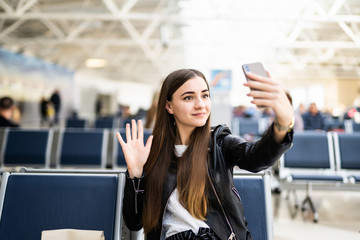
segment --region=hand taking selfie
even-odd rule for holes
[[[251,89],[247,95],[253,98],[252,103],[258,106],[271,107],[274,111],[276,115],[277,121],[281,126],[287,126],[293,122],[294,116],[294,111],[292,106],[286,95],[286,93],[284,89],[280,83],[272,79],[268,72],[268,77],[258,75],[251,73],[247,73],[247,77],[252,80],[243,84]],[[275,137],[278,142],[281,141],[283,136],[285,136],[286,132],[282,133],[276,133]]]

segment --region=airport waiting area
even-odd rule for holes
[[[34,128],[2,128],[0,132],[1,159],[0,224],[0,236],[6,236],[6,239],[39,239],[41,231],[49,229],[101,229],[105,235],[105,239],[143,239],[142,232],[133,232],[128,230],[122,219],[122,203],[126,165],[124,155],[115,133],[119,132],[125,140],[125,129],[121,123],[127,121],[114,117],[103,117],[92,121],[76,119],[64,120],[64,127]],[[234,185],[243,202],[246,221],[254,239],[299,239],[326,236],[326,239],[356,239],[358,234],[360,187],[360,163],[358,157],[360,153],[360,133],[354,127],[349,130],[344,128],[340,131],[300,131],[294,133],[293,145],[273,167],[259,173],[251,173],[238,169],[234,170]],[[261,117],[234,117],[232,128],[235,134],[254,141],[261,137],[269,123],[269,118]],[[151,129],[144,129],[145,141],[151,134]],[[357,123],[347,122],[341,126],[348,126]]]
[[[195,0],[0,0],[0,240],[294,240],[360,240],[360,0]]]

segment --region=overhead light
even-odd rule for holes
[[[106,66],[107,66],[108,62],[104,59],[96,58],[91,58],[87,59],[85,63],[88,68],[102,68]]]

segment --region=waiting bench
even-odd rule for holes
[[[311,196],[312,189],[321,190],[345,190],[358,191],[360,187],[356,182],[355,178],[360,171],[360,158],[358,157],[360,153],[360,134],[350,134],[330,132],[305,131],[294,134],[293,144],[292,148],[285,152],[280,161],[280,166],[279,171],[281,182],[281,187],[289,191],[294,193],[295,201],[295,210],[299,209],[303,211],[310,209],[313,214],[313,221],[318,222],[318,214]],[[306,189],[306,198],[302,201],[300,209],[296,194],[297,189]],[[297,214],[295,211],[293,217]]]
[[[11,173],[5,172],[2,177],[0,192],[0,239],[13,240],[25,239],[30,240],[39,240],[41,237],[41,231],[45,230],[71,228],[75,229],[98,230],[104,231],[106,240],[121,240],[121,225],[122,221],[121,216],[123,192],[125,176],[124,174],[90,174],[52,173]]]

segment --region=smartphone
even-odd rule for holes
[[[247,80],[248,81],[253,81],[252,79],[248,78],[246,74],[247,72],[251,72],[251,73],[263,76],[268,77],[268,75],[262,63],[258,62],[254,62],[256,63],[250,63],[242,65],[242,68],[244,73]],[[259,108],[264,108],[264,106],[256,106]],[[253,90],[253,88],[250,89]]]
[[[254,62],[256,63],[251,63],[242,65],[242,68],[244,72],[245,76],[247,80],[247,81],[251,81],[251,79],[247,77],[246,73],[249,72],[259,75],[261,75],[267,77],[268,77],[267,73],[262,63],[258,62]]]

